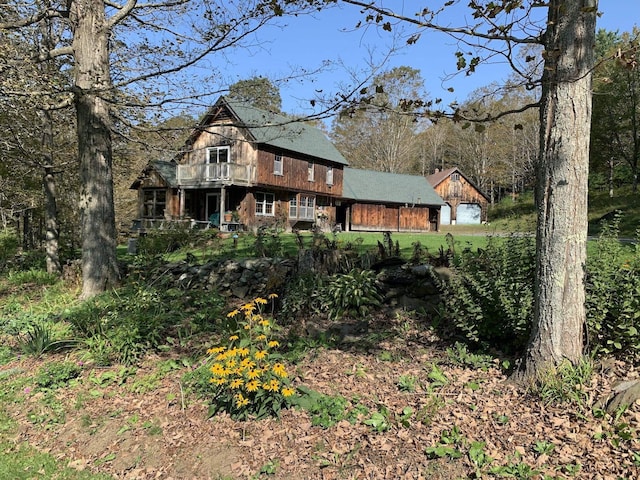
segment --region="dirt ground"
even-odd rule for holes
[[[107,473],[118,479],[234,479],[267,478],[295,480],[306,479],[442,479],[492,477],[490,468],[503,467],[502,474],[518,478],[640,479],[640,406],[636,403],[619,418],[594,415],[591,405],[610,394],[612,386],[618,379],[638,378],[638,371],[631,365],[615,362],[599,367],[591,385],[584,387],[590,399],[586,407],[546,405],[509,381],[496,364],[485,371],[449,363],[440,339],[418,328],[410,331],[405,327],[402,335],[380,337],[375,350],[365,353],[350,343],[341,348],[312,350],[300,362],[289,367],[294,383],[331,395],[342,395],[354,406],[366,407],[370,411],[352,424],[345,419],[327,429],[313,425],[309,412],[293,409],[283,411],[279,419],[237,422],[222,414],[208,419],[206,402],[189,392],[182,378],[188,367],[173,370],[152,382],[158,364],[167,357],[150,357],[125,381],[102,384],[92,380],[111,370],[116,378],[119,367],[101,370],[85,364],[79,383],[56,391],[56,402],[47,402],[36,388],[25,388],[24,401],[13,406],[11,413],[20,426],[14,436],[15,443],[26,442],[78,468]],[[0,370],[18,368],[27,373],[37,371],[42,361],[24,358],[2,366]],[[380,432],[364,422],[375,412],[387,412],[388,429]],[[460,452],[460,459],[426,453],[427,448],[447,445]],[[415,391],[401,391],[397,385],[402,375],[417,379]],[[448,380],[438,384],[428,377],[436,362]],[[482,460],[472,453],[474,442],[485,442],[480,450],[491,458]],[[47,357],[45,362],[63,358]],[[552,451],[541,447],[553,444]]]

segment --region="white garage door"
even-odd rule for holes
[[[474,203],[461,203],[457,208],[457,224],[481,224],[481,205]]]
[[[451,206],[448,204],[446,204],[441,207],[441,211],[440,224],[443,225],[449,225],[451,222]]]

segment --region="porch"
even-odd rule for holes
[[[254,180],[254,168],[250,165],[243,165],[235,163],[226,162],[216,163],[192,164],[178,165],[176,174],[177,184],[181,186],[200,187],[210,187],[218,185],[250,185]]]

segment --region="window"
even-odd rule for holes
[[[291,195],[289,202],[289,218],[313,221],[315,220],[315,197],[307,195]]]
[[[270,193],[258,192],[255,194],[256,206],[255,211],[256,215],[263,216],[274,216],[274,205],[275,199],[274,194]]]
[[[333,167],[329,166],[328,168],[327,166],[326,178],[326,182],[329,186],[333,185]]]
[[[230,173],[229,167],[230,155],[230,146],[221,146],[219,147],[211,147],[206,150],[206,164],[207,164],[205,176],[207,180],[229,179]]]
[[[166,190],[161,190],[158,189],[154,190],[143,190],[143,218],[164,218],[164,214],[166,206]]]
[[[300,199],[299,218],[307,220],[315,220],[315,197],[312,196],[300,195]]]
[[[207,154],[206,163],[226,163],[230,161],[230,146],[220,146],[218,147],[212,147],[207,149]]]
[[[313,182],[314,180],[314,163],[312,162],[308,162],[308,181]]]
[[[276,175],[283,175],[283,162],[282,155],[278,154],[275,154],[274,159],[274,166],[273,173]]]
[[[289,218],[293,218],[293,219],[297,218],[298,213],[297,204],[297,196],[293,194],[290,198],[289,203]]]
[[[454,182],[458,182],[460,179],[459,173],[453,173],[451,176],[451,181]]]

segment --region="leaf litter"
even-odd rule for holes
[[[637,402],[619,417],[596,415],[590,406],[545,404],[522,387],[512,384],[496,363],[485,369],[469,369],[446,361],[445,344],[427,330],[378,342],[374,349],[361,349],[351,343],[341,348],[321,348],[295,365],[295,383],[322,393],[347,399],[347,408],[362,407],[356,419],[343,419],[328,428],[313,425],[308,412],[296,409],[283,410],[279,419],[239,422],[223,414],[208,419],[206,401],[186,392],[182,380],[185,369],[168,372],[151,390],[135,393],[127,385],[152,373],[160,357],[151,357],[124,383],[115,382],[97,388],[86,380],[93,368],[87,365],[77,385],[57,390],[54,398],[64,411],[64,420],[47,421],[48,408],[39,394],[25,394],[23,402],[6,407],[19,426],[13,440],[17,443],[26,442],[75,468],[110,474],[116,479],[234,479],[267,478],[292,480],[311,479],[444,479],[489,476],[492,468],[506,469],[524,465],[537,472],[531,479],[546,475],[558,478],[627,479],[640,478],[640,407]],[[635,366],[615,361],[593,375],[594,381],[586,387],[590,399],[607,398],[618,380],[639,378]],[[22,370],[24,375],[33,375],[43,362],[25,358],[1,367]],[[489,460],[480,469],[470,456],[470,445],[479,441]],[[459,451],[459,458],[431,457],[425,449],[440,445]],[[400,375],[410,375],[417,381],[413,392],[397,388]],[[385,429],[363,423],[377,411],[387,424]],[[536,441],[554,445],[552,451],[543,453],[535,451]],[[45,420],[34,421],[33,412],[40,412]],[[439,374],[431,375],[436,364]]]

